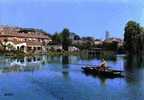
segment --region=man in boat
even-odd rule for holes
[[[107,68],[107,63],[103,57],[101,64],[99,66],[99,70],[101,71],[105,71]]]

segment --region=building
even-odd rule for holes
[[[103,41],[99,39],[95,39],[94,44],[97,45],[102,45],[103,43]]]
[[[69,49],[69,51],[73,52],[77,52],[81,50],[80,49],[74,46],[70,46]]]
[[[108,31],[106,31],[105,34],[105,40],[108,40],[110,37],[111,33]]]
[[[114,42],[116,42],[118,46],[119,47],[123,46],[123,40],[120,38],[110,38],[108,39],[103,41],[103,43],[112,44]]]
[[[4,26],[0,27],[0,41],[1,45],[5,46],[7,50],[20,50],[26,52],[32,51],[33,52],[39,52],[43,51],[43,52],[47,50],[47,45],[51,40],[47,33],[43,31],[38,29],[27,28],[11,27],[7,26]]]

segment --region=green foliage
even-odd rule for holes
[[[59,56],[63,55],[64,56],[68,56],[72,55],[75,56],[79,56],[79,52],[75,52],[65,51],[61,52],[53,51],[49,51],[48,54],[50,56]]]
[[[64,29],[61,33],[60,35],[61,35],[62,46],[63,50],[68,51],[68,48],[70,44],[71,46],[70,33],[69,29],[65,28]]]
[[[133,21],[129,21],[126,26],[125,28],[124,37],[124,46],[128,53],[132,54],[132,53],[136,54],[137,52],[138,40],[137,36],[141,33],[141,27],[138,23]]]
[[[114,41],[111,42],[113,43],[108,43],[104,42],[103,44],[103,48],[106,50],[114,50],[114,51],[118,50],[118,42]]]
[[[13,45],[9,44],[7,44],[6,47],[9,51],[14,50],[15,50],[15,47]]]
[[[6,49],[6,44],[8,41],[8,39],[4,39],[3,43],[1,40],[0,42],[0,44],[5,52]]]
[[[52,37],[52,41],[57,44],[61,43],[61,35],[60,34],[56,32],[56,34],[55,32],[53,36]]]
[[[69,30],[70,29],[64,28],[62,32],[61,33],[57,33],[57,32],[52,36],[52,40],[54,44],[61,44],[63,49],[63,50],[68,51],[68,47],[70,46],[72,41],[71,42],[70,35],[71,34]]]

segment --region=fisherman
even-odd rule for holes
[[[100,69],[98,70],[102,71],[105,71],[107,68],[107,63],[103,57],[101,64],[99,65]]]

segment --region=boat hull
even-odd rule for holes
[[[100,67],[82,67],[84,73],[88,75],[94,75],[108,78],[114,78],[121,77],[125,77],[122,75],[122,71],[114,70],[108,69],[104,71],[100,71],[99,68]]]

